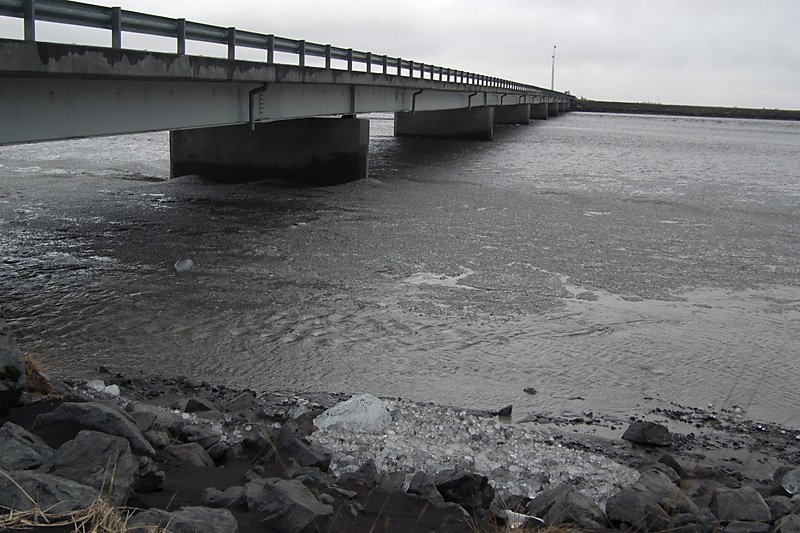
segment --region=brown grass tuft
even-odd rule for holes
[[[51,396],[56,394],[56,390],[52,384],[42,373],[44,369],[40,361],[28,354],[24,359],[27,384],[26,391],[30,394],[45,396]]]

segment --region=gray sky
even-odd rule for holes
[[[91,3],[237,28],[372,52],[481,73],[545,87],[550,87],[552,47],[556,44],[555,89],[592,99],[766,108],[800,109],[800,0],[792,0],[494,0],[306,0],[302,2],[237,0],[84,0]],[[41,40],[87,41],[85,34],[80,36],[39,23],[36,36]],[[173,50],[175,44],[124,34],[123,46]],[[0,36],[17,37],[21,23],[0,17]],[[109,32],[96,31],[89,36],[98,44],[110,44]]]

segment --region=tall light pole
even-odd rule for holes
[[[551,82],[551,90],[554,90],[554,79],[555,61],[556,45],[554,45],[553,49],[554,47],[552,58]]]

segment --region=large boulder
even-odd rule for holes
[[[526,514],[540,518],[549,526],[559,526],[563,524],[571,524],[586,529],[605,529],[606,519],[604,513],[595,503],[581,493],[573,486],[564,484],[546,491],[539,495],[528,504]]]
[[[11,422],[6,422],[0,429],[0,468],[7,470],[30,470],[38,468],[44,465],[52,458],[54,451],[43,440],[29,432],[25,429]]]
[[[0,475],[0,507],[23,512],[38,508],[49,514],[59,514],[87,508],[98,498],[97,490],[89,486],[49,474],[31,471],[11,471]]]
[[[633,422],[622,436],[622,439],[632,442],[642,444],[662,446],[670,446],[672,442],[671,436],[667,428],[663,425],[651,422]]]
[[[250,481],[244,488],[243,503],[251,510],[256,509],[269,515],[261,523],[281,533],[298,533],[315,523],[317,529],[323,526],[328,516],[333,515],[333,508],[320,502],[308,488],[297,480],[283,480],[275,478]]]
[[[746,486],[736,489],[724,487],[715,489],[710,500],[709,508],[720,521],[768,522],[771,520],[771,512],[763,497],[752,486]]]
[[[204,507],[190,507],[181,508],[173,512],[169,512],[158,509],[152,509],[136,514],[128,520],[127,526],[129,531],[143,531],[149,528],[155,528],[159,531],[166,530],[172,533],[236,533],[238,529],[237,521],[231,512],[226,509],[212,509]]]
[[[329,468],[331,460],[331,454],[321,446],[315,443],[309,443],[304,440],[301,432],[297,424],[292,421],[288,421],[282,427],[277,440],[277,446],[278,452],[282,455],[290,457],[296,461],[299,466],[306,467],[316,467],[323,471],[327,472]]]
[[[141,432],[130,417],[115,409],[104,404],[93,402],[67,402],[58,406],[54,411],[37,416],[34,424],[34,428],[65,422],[83,428],[121,437],[127,439],[134,453],[155,457],[155,451],[148,441],[144,438]]]
[[[353,396],[348,401],[342,402],[327,410],[315,418],[314,425],[321,430],[333,425],[338,425],[349,430],[379,430],[392,422],[391,416],[384,402],[375,396],[368,394]]]
[[[98,494],[108,497],[116,505],[125,505],[133,492],[133,484],[140,465],[131,452],[127,439],[93,431],[82,431],[72,440],[62,445],[55,453],[50,473],[56,476],[82,483],[94,488]]]
[[[481,509],[488,509],[494,499],[495,493],[493,488],[486,477],[475,473],[471,473],[456,469],[452,469],[439,472],[432,476],[431,480],[445,501],[458,504],[470,513],[474,513]]]
[[[26,377],[24,356],[4,319],[0,316],[0,413],[7,408],[16,404],[26,387]]]

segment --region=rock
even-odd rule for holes
[[[361,483],[370,488],[376,486],[380,480],[380,475],[375,464],[374,460],[370,459],[362,465],[354,472],[347,473],[342,475],[339,480],[339,483],[342,484],[353,480]]]
[[[638,493],[630,488],[625,488],[611,497],[606,503],[606,513],[608,518],[615,527],[621,527],[624,529],[634,528],[635,529],[644,529],[645,519],[644,503]]]
[[[533,395],[537,394],[539,392],[533,387],[527,387],[523,389],[523,392]]]
[[[176,273],[181,273],[186,272],[193,268],[195,264],[191,259],[187,258],[181,258],[174,263],[173,268]]]
[[[185,408],[183,410],[187,413],[194,413],[198,412],[213,411],[217,408],[210,402],[204,399],[197,397],[192,397],[187,400]]]
[[[196,442],[201,445],[204,449],[208,450],[212,446],[220,441],[221,435],[215,432],[206,426],[196,424],[184,426],[180,432],[180,439],[185,443],[189,443]]]
[[[765,502],[769,508],[773,521],[777,519],[796,512],[795,506],[792,502],[791,499],[785,496],[770,496],[765,498]]]
[[[606,520],[603,512],[597,505],[578,491],[574,486],[564,484],[546,491],[539,495],[528,504],[526,514],[542,518],[547,526],[557,526],[563,524],[574,524],[581,528],[592,529],[600,529],[604,528]]]
[[[59,477],[72,480],[92,487],[104,497],[110,496],[111,501],[116,505],[124,506],[132,494],[135,475],[138,471],[138,461],[134,460],[129,443],[126,439],[93,431],[84,430],[78,433],[75,439],[64,444],[55,452],[50,473]]]
[[[788,495],[793,496],[800,493],[800,468],[796,468],[784,474],[780,482],[780,486]]]
[[[417,471],[411,479],[407,492],[411,494],[420,495],[436,505],[444,503],[444,499],[442,495],[438,490],[432,479],[424,471]]]
[[[27,511],[35,508],[46,509],[52,514],[65,513],[89,507],[98,497],[97,490],[86,485],[41,472],[25,471],[10,471],[5,475],[0,475],[0,507],[17,511]],[[34,498],[35,502],[30,499],[29,495]]]
[[[164,448],[164,451],[177,461],[180,465],[189,465],[212,468],[216,466],[213,460],[202,446],[197,443],[191,443],[180,445],[174,445]]]
[[[134,491],[143,493],[156,492],[163,490],[163,486],[165,478],[165,473],[158,470],[153,460],[146,456],[138,456],[138,470],[133,484]]]
[[[232,486],[227,488],[224,492],[212,487],[206,488],[201,495],[201,500],[203,504],[209,507],[219,508],[220,507],[231,507],[239,504],[244,494],[244,487],[240,486]]]
[[[151,456],[155,456],[155,451],[139,430],[131,419],[120,412],[106,405],[94,402],[79,403],[67,402],[60,405],[52,412],[39,415],[34,422],[34,428],[62,422],[66,422],[80,426],[87,429],[121,437],[127,439],[134,453]]]
[[[276,445],[279,453],[284,454],[294,459],[300,466],[307,467],[315,467],[319,468],[323,471],[327,472],[329,468],[331,460],[331,454],[319,445],[313,443],[309,444],[302,439],[298,426],[293,422],[289,421],[283,425],[279,434]]]
[[[17,425],[7,421],[0,429],[0,463],[0,467],[6,470],[29,470],[37,468],[50,461],[55,452],[43,440]]]
[[[440,471],[430,478],[445,501],[456,503],[472,514],[480,509],[488,509],[494,498],[494,489],[489,483],[487,477],[474,473],[470,473],[456,469]]]
[[[329,516],[333,514],[333,508],[318,501],[311,491],[301,483],[295,480],[283,480],[276,478],[251,482],[246,485],[244,498],[247,508],[251,510],[257,509],[270,515],[261,522],[265,525],[283,533],[298,533],[313,524],[320,530]]]
[[[800,533],[800,515],[793,514],[782,519],[776,522],[775,526],[780,528],[780,533]]]
[[[147,528],[166,527],[170,533],[236,533],[238,529],[237,521],[228,509],[212,509],[204,507],[183,507],[174,512],[168,512],[158,509],[151,509],[137,514],[130,518],[127,524],[128,530],[137,531]]]
[[[763,498],[753,487],[746,486],[736,489],[724,487],[715,489],[710,500],[709,508],[720,521],[770,522],[771,517],[770,510]]]
[[[665,465],[669,467],[682,479],[687,479],[689,476],[688,472],[676,461],[672,455],[668,454],[663,454],[658,460],[658,462]]]
[[[391,416],[384,402],[371,394],[362,394],[353,397],[346,401],[342,402],[327,410],[315,418],[314,425],[320,429],[324,429],[334,424],[338,424],[348,429],[357,430],[377,430],[391,423]]]
[[[14,339],[11,331],[4,319],[0,317],[0,402],[10,406],[15,406],[26,387],[26,376],[24,355]]]
[[[729,523],[725,526],[724,531],[727,533],[766,533],[772,530],[770,523],[758,522],[747,522],[737,521]]]
[[[496,412],[497,416],[500,417],[509,417],[512,415],[513,405],[507,405]]]
[[[642,444],[665,446],[670,446],[672,443],[671,437],[668,430],[665,426],[651,422],[633,422],[621,437],[631,442]]]
[[[148,406],[147,407],[138,402],[130,402],[125,408],[125,412],[130,416],[139,430],[143,433],[153,429],[155,423],[157,418],[153,408]]]
[[[645,503],[657,503],[661,501],[676,498],[680,488],[671,481],[669,477],[662,472],[655,470],[646,470],[640,474],[639,478],[630,488],[638,494]]]

